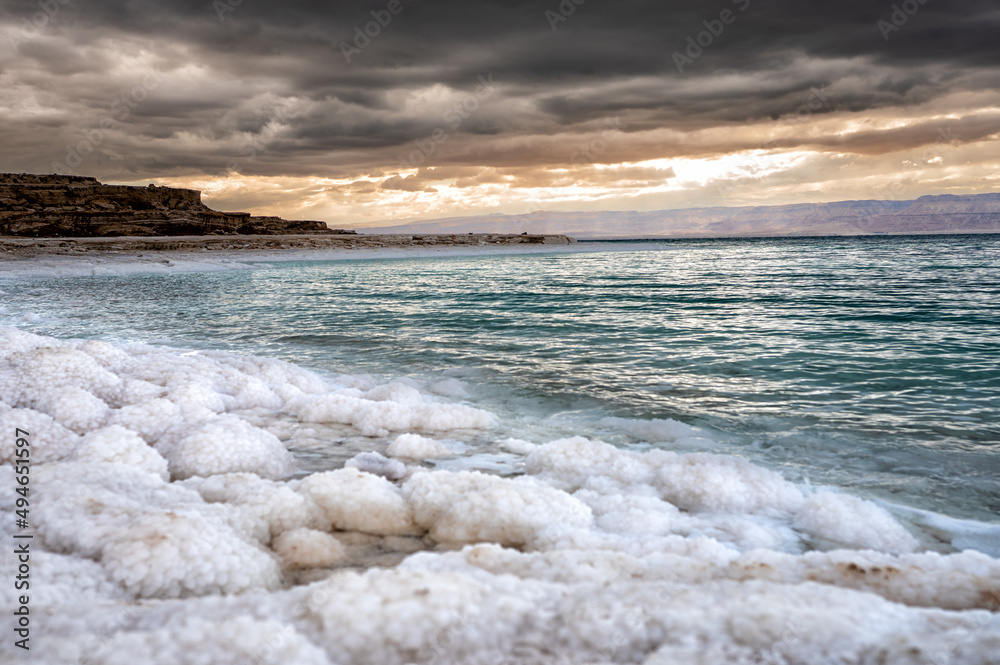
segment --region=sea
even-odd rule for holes
[[[13,544],[0,559],[11,583],[0,586],[10,628],[30,632],[32,657],[39,663],[232,663],[326,665],[809,664],[996,665],[1000,635],[1000,235],[588,242],[527,248],[443,248],[383,252],[56,256],[0,264],[0,537]]]
[[[50,275],[0,281],[3,322],[43,335],[221,350],[282,359],[327,375],[362,374],[382,379],[409,378],[426,383],[453,378],[464,385],[463,400],[498,416],[499,429],[470,449],[465,465],[493,470],[490,443],[501,435],[538,442],[576,434],[639,449],[660,446],[654,429],[641,424],[670,419],[698,428],[704,437],[688,443],[701,450],[739,456],[775,470],[793,482],[835,487],[890,504],[988,524],[1000,524],[1000,235],[954,235],[579,242],[571,252],[254,263],[253,269],[159,274]],[[312,448],[309,468],[337,467],[345,456]],[[996,556],[1000,541],[980,544]]]

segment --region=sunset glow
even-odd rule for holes
[[[198,187],[212,206],[355,226],[489,212],[517,214],[539,210],[640,210],[984,193],[1000,188],[1000,96],[996,63],[971,26],[988,33],[998,14],[985,10],[960,16],[928,3],[901,29],[885,38],[877,26],[884,8],[860,2],[829,11],[822,24],[796,9],[735,5],[736,21],[680,73],[670,57],[712,12],[696,8],[643,7],[649,27],[612,6],[589,5],[552,29],[542,12],[492,6],[470,19],[470,6],[410,6],[368,46],[345,57],[341,45],[367,17],[365,8],[256,7],[245,3],[219,15],[208,5],[189,15],[144,2],[91,16],[67,4],[28,39],[22,23],[36,5],[16,2],[0,23],[8,38],[0,72],[0,169],[95,175],[108,182]],[[91,21],[100,21],[99,38],[93,39]],[[960,43],[944,36],[962,29]],[[627,22],[629,39],[617,32]]]

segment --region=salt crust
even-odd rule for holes
[[[526,475],[512,478],[410,467],[375,453],[360,454],[344,469],[293,478],[294,462],[279,440],[246,419],[280,411],[307,421],[341,423],[366,434],[396,433],[394,453],[419,460],[441,443],[419,434],[491,427],[492,414],[441,398],[462,395],[453,383],[422,390],[405,380],[383,385],[328,380],[283,362],[218,353],[185,353],[163,348],[58,340],[0,328],[0,427],[31,432],[32,609],[37,635],[60,635],[32,645],[39,663],[156,663],[512,663],[571,662],[700,663],[992,663],[1000,644],[1000,579],[1000,562],[974,550],[946,555],[930,552],[884,508],[848,494],[799,487],[745,460],[701,453],[635,452],[578,437],[538,445],[512,439],[497,446],[525,457]],[[340,570],[349,549],[368,542],[409,552],[422,541],[434,551],[417,552],[389,569]],[[0,530],[8,540],[15,531],[14,437],[0,437]],[[605,423],[649,440],[695,441],[685,426],[665,421],[647,424]],[[281,588],[291,571],[326,570],[310,585]],[[5,606],[15,605],[10,584],[0,591]]]
[[[399,457],[415,459],[427,459],[453,456],[453,452],[442,443],[434,439],[414,434],[401,434],[390,445],[387,450],[387,454],[393,457]]]
[[[282,533],[272,541],[272,548],[281,560],[285,568],[289,569],[331,567],[341,562],[346,557],[346,549],[342,543],[329,533],[305,528],[296,528]]]

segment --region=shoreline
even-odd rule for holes
[[[468,236],[364,236],[346,235],[324,243],[328,236],[212,236],[81,238],[26,238],[0,237],[0,283],[7,279],[210,272],[259,269],[286,262],[432,258],[561,253],[586,253],[610,250],[658,251],[662,249],[638,242],[634,247],[624,243],[578,243],[566,236],[517,236],[498,234],[481,234]],[[466,242],[440,242],[440,238],[459,238]],[[544,241],[524,242],[539,237]]]
[[[394,247],[463,247],[541,245],[567,245],[576,241],[564,235],[469,234],[385,234],[373,235],[351,234],[226,235],[74,237],[40,237],[0,236],[0,251],[4,258],[45,255],[78,255],[85,252],[196,251],[297,249],[368,249]]]

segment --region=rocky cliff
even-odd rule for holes
[[[218,212],[203,204],[199,190],[151,186],[145,187],[105,185],[90,177],[58,175],[0,174],[0,235],[38,237],[162,236],[236,234],[264,235],[337,233],[319,221],[289,221],[274,217],[257,217],[245,212]]]

